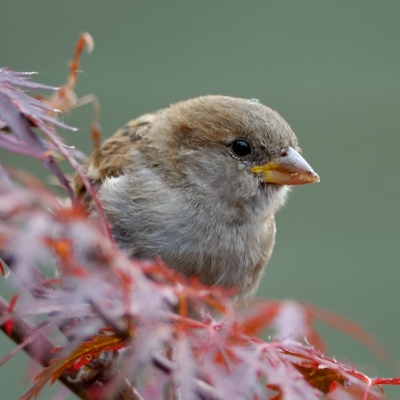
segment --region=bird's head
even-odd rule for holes
[[[301,155],[296,136],[286,121],[275,111],[257,101],[221,96],[204,96],[174,104],[161,112],[153,128],[154,136],[152,141],[165,150],[164,155],[159,154],[176,172],[171,175],[176,179],[184,179],[215,200],[238,205],[261,202],[274,204],[274,208],[278,208],[283,202],[288,185],[300,185],[319,181],[319,177]]]

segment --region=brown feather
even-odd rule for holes
[[[131,156],[131,150],[136,147],[135,142],[142,140],[141,132],[149,128],[156,117],[157,113],[150,113],[130,121],[120,129],[112,136],[103,143],[100,148],[93,152],[87,160],[84,166],[89,180],[96,190],[99,188],[104,180],[109,177],[117,177],[123,174],[126,167],[128,167],[132,161]],[[82,181],[78,175],[75,175],[74,182],[74,188],[77,198],[88,208],[91,200]]]

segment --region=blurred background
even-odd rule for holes
[[[3,1],[0,5],[0,64],[21,71],[37,71],[36,81],[59,86],[66,81],[67,66],[79,34],[87,30],[95,39],[95,50],[91,55],[83,54],[77,91],[78,96],[94,93],[101,101],[101,124],[104,137],[108,137],[128,120],[180,100],[207,94],[221,94],[246,98],[256,98],[280,112],[297,134],[306,159],[320,175],[322,183],[293,189],[288,203],[277,217],[278,232],[275,250],[258,293],[259,297],[296,299],[318,305],[357,322],[389,350],[394,360],[393,365],[382,365],[363,347],[339,332],[322,327],[322,332],[330,345],[328,353],[343,361],[350,362],[370,375],[399,375],[400,355],[399,343],[400,221],[399,205],[400,181],[397,172],[400,156],[400,2],[367,0],[323,2],[317,0],[255,1],[189,1],[185,0],[153,1],[122,0],[115,2],[104,0],[35,1]],[[81,129],[75,133],[62,133],[68,142],[89,153],[91,145],[89,135],[92,113],[90,106],[83,106],[65,117],[66,122]],[[2,398],[15,399],[27,388],[19,381],[26,362],[24,355],[19,355],[0,370]],[[0,160],[6,164],[18,165],[42,176],[49,175],[36,160],[30,162],[0,150]],[[6,338],[0,337],[0,358],[14,346]],[[387,390],[390,398],[399,398],[400,388]]]

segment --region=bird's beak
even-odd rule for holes
[[[273,159],[265,165],[252,167],[251,172],[264,175],[264,182],[269,183],[273,183],[283,185],[299,185],[317,182],[320,180],[318,175],[298,152],[290,146],[287,151],[280,156]]]

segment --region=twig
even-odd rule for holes
[[[54,290],[53,286],[48,283],[46,277],[42,273],[33,263],[29,263],[27,266],[28,273],[26,273],[24,269],[21,274],[21,270],[15,267],[16,262],[16,258],[12,255],[8,253],[0,251],[0,258],[6,263],[9,268],[14,274],[22,285],[24,287],[31,293],[33,297],[38,298],[43,298],[49,290]]]
[[[27,289],[34,298],[39,299],[46,297],[48,292],[56,290],[50,283],[48,283],[46,278],[38,268],[32,263],[27,264],[28,273],[21,273],[20,269],[15,268],[16,259],[13,255],[0,251],[0,257],[6,264],[19,281],[24,288]],[[70,327],[74,325],[76,321],[74,318],[68,318],[56,323],[57,328],[65,335],[67,339],[70,339],[67,333]],[[52,313],[53,317],[57,315],[56,313]]]
[[[28,342],[24,348],[24,351],[34,360],[44,367],[49,366],[51,355],[56,347],[51,340],[42,334],[37,332],[37,328],[32,324],[21,318],[13,319],[13,328],[11,334],[7,333],[4,325],[0,326],[0,329],[4,331],[15,343],[20,344],[24,342]],[[83,400],[93,400],[80,385],[70,382],[66,377],[62,376],[58,379],[74,393]],[[9,303],[0,296],[0,316],[6,315],[9,309]],[[32,338],[31,342],[28,341],[31,336]]]

